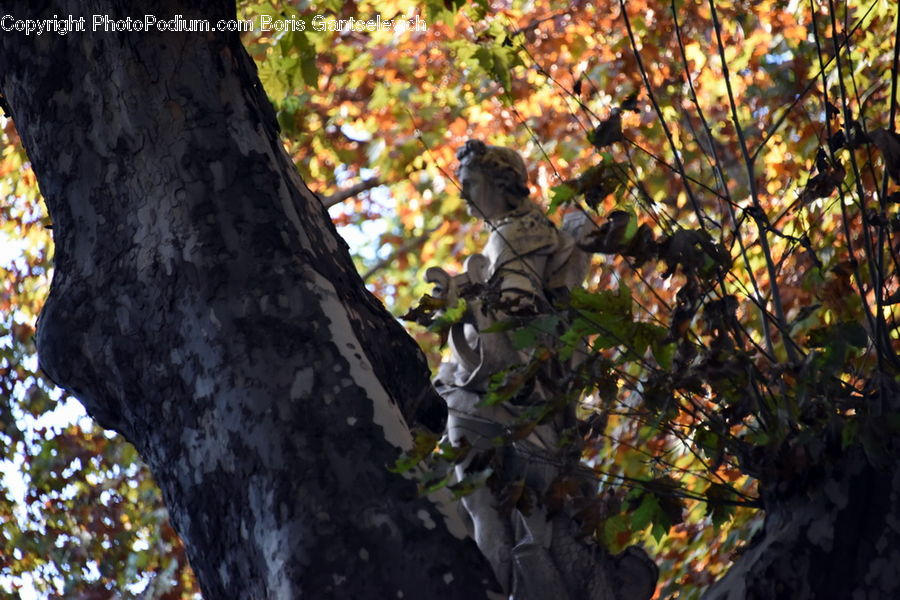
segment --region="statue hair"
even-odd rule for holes
[[[516,202],[515,208],[522,206],[529,195],[527,169],[524,161],[517,151],[507,148],[488,145],[478,139],[470,139],[457,152],[457,159],[461,162],[457,173],[464,167],[477,168],[486,174],[490,175],[493,181]]]

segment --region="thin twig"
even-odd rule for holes
[[[513,35],[524,34],[535,29],[545,22],[553,20],[557,18],[571,14],[574,7],[570,7],[569,9],[558,12],[545,17],[540,18],[533,20],[528,24],[511,32]]]
[[[875,324],[872,330],[879,366],[883,366],[883,360],[889,357],[896,367],[898,361],[893,349],[891,340],[887,334],[883,311],[882,274],[877,268],[878,263],[875,259],[875,252],[866,220],[865,191],[862,186],[861,175],[855,153],[852,149],[849,153],[850,161],[853,171],[860,212],[862,233],[869,271],[875,296],[876,310],[874,316],[870,314],[870,308],[858,273],[854,264],[855,276],[859,282],[860,298],[871,324]],[[836,40],[833,40],[845,131],[848,141],[852,139],[853,132],[851,124],[853,120],[849,107],[840,52]],[[832,36],[837,37],[837,24],[833,0],[828,0],[830,13]],[[847,236],[850,245],[850,235],[848,229]],[[846,210],[842,202],[842,211]]]
[[[734,226],[733,235],[738,244],[743,262],[755,294],[757,303],[764,307],[761,291],[750,263],[746,247],[743,241],[737,217],[734,208],[737,204],[732,200],[716,146],[716,141],[710,126],[701,106],[692,80],[674,0],[672,0],[671,7],[677,39],[687,81],[690,89],[691,97],[707,136],[718,181],[724,195],[724,203]],[[748,332],[745,332],[748,340],[757,345]],[[726,286],[722,282],[723,294],[727,292]],[[736,329],[734,334],[739,338],[740,330]],[[724,244],[724,227],[722,243]]]
[[[673,155],[677,171],[681,178],[683,186],[698,220],[698,224],[702,230],[706,231],[705,219],[707,219],[700,206],[687,177],[678,149],[660,106],[657,101],[650,81],[638,50],[624,0],[620,0],[620,6],[633,52],[647,93],[657,115]]]
[[[898,67],[900,67],[900,5],[897,8],[897,21],[895,35],[895,41],[892,64],[891,93],[889,115],[889,131],[896,132],[895,124],[897,108]]]
[[[797,358],[793,342],[787,327],[775,268],[767,238],[767,233],[763,223],[765,213],[759,200],[756,182],[754,160],[750,155],[742,127],[739,120],[723,43],[721,36],[721,29],[714,0],[709,0],[709,4],[724,78],[731,111],[732,121],[735,128],[747,171],[749,189],[754,210],[753,217],[758,229],[759,240],[765,259],[770,282],[770,287],[776,315],[776,325],[781,333],[788,358],[792,362],[796,362]],[[767,340],[770,352],[774,355],[774,349],[770,336]]]
[[[363,281],[367,281],[376,273],[390,264],[400,256],[423,245],[437,229],[437,227],[428,230],[416,237],[408,240],[398,247],[386,257],[381,259],[362,276]]]
[[[787,106],[779,117],[767,130],[762,140],[751,156],[755,159],[772,137],[780,128],[789,114],[806,96],[814,87],[819,76],[824,76],[825,70],[831,63],[835,57],[830,57],[823,65],[820,61],[820,71],[813,77],[809,81],[802,91],[794,97],[793,101]],[[878,4],[879,0],[873,0],[869,7],[853,28],[849,30],[844,41],[840,45],[842,47],[848,44],[851,36],[857,31],[876,5]]]

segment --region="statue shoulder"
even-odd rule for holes
[[[559,243],[559,233],[555,226],[546,218],[538,206],[521,209],[505,215],[492,224],[492,230],[488,245],[494,251],[490,252],[502,262],[506,262],[514,257],[523,258],[529,255],[538,254],[550,254]],[[496,265],[497,261],[492,261]]]

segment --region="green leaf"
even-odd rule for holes
[[[394,100],[391,91],[388,86],[381,82],[375,84],[371,97],[369,100],[368,106],[371,111],[376,111],[391,105]]]
[[[481,333],[498,333],[512,330],[521,327],[523,323],[521,319],[508,319],[495,322],[489,326],[481,329]]]
[[[450,464],[457,464],[465,460],[472,450],[472,445],[463,437],[458,444],[454,446],[448,438],[445,438],[439,445],[436,457]]]
[[[655,347],[667,347],[671,349],[671,355],[674,355],[675,343],[662,344],[667,335],[667,330],[659,326],[643,322],[635,322],[628,325],[631,330],[630,340],[630,349],[636,354],[636,358],[642,358],[649,346],[656,353]]]
[[[628,517],[623,514],[619,514],[604,520],[602,534],[604,543],[609,550],[613,552],[619,552],[625,549],[631,536],[631,531],[629,524]]]
[[[629,217],[627,226],[623,238],[623,243],[627,245],[634,237],[638,229],[638,220],[635,211],[630,207],[620,207],[619,210],[623,210],[628,213]]]
[[[694,434],[694,440],[698,447],[702,449],[708,458],[714,458],[720,452],[722,445],[722,439],[717,433],[705,427],[699,427]]]
[[[483,487],[495,470],[490,467],[470,473],[467,473],[463,479],[447,487],[452,493],[454,499],[457,500],[464,496],[469,495],[478,489]]]
[[[535,329],[531,327],[526,327],[513,331],[510,335],[510,339],[515,349],[520,350],[527,348],[531,348],[537,345],[537,339],[539,332]]]
[[[428,326],[429,331],[443,331],[449,329],[450,326],[460,321],[466,313],[467,307],[465,299],[460,298],[454,306],[446,309]]]
[[[655,340],[651,346],[652,353],[659,366],[666,371],[670,371],[672,367],[672,364],[677,348],[675,341]]]
[[[852,419],[844,422],[844,424],[841,433],[841,443],[842,449],[845,449],[852,445],[857,439],[859,427],[858,421],[856,419]]]
[[[630,290],[626,285],[620,283],[619,290],[602,290],[594,292],[589,292],[580,288],[572,289],[571,304],[573,308],[589,310],[596,313],[610,313],[620,318],[631,317],[632,311],[632,298]]]
[[[305,31],[296,31],[292,34],[294,37],[294,42],[300,54],[300,71],[305,84],[317,90],[319,73],[316,61],[316,52],[311,43]]]
[[[684,502],[677,494],[681,487],[679,483],[670,477],[663,476],[644,483],[645,490],[635,490],[632,494],[640,499],[640,503],[631,515],[631,522],[634,530],[644,530],[648,525],[652,525],[651,533],[658,542],[669,530],[672,526],[683,521]]]
[[[395,473],[404,473],[411,470],[434,451],[440,436],[423,429],[415,429],[413,432],[413,447],[409,450],[403,453],[397,460],[393,466],[389,466],[388,470]]]
[[[509,94],[512,88],[511,81],[511,74],[509,62],[506,53],[503,48],[494,45],[491,50],[493,57],[493,68],[491,72],[496,80],[503,85],[504,90]]]
[[[481,401],[480,406],[490,406],[507,401],[514,397],[535,375],[540,366],[540,361],[532,361],[524,366],[517,366],[497,373],[491,376],[488,386],[488,392]]]
[[[845,343],[858,348],[864,348],[868,342],[868,336],[864,327],[860,324],[856,322],[840,322],[833,325],[816,328],[811,330],[808,337],[808,344],[813,347],[835,347],[836,344]]]
[[[665,513],[667,525],[670,526],[683,522],[684,501],[679,495],[681,491],[681,484],[670,476],[661,476],[650,481],[645,484],[648,490],[656,496],[661,509]]]
[[[553,214],[559,206],[570,201],[575,197],[577,193],[576,189],[564,183],[551,188],[551,201],[546,214]]]
[[[648,525],[661,518],[665,518],[665,514],[662,509],[656,496],[652,494],[643,494],[643,498],[638,508],[631,513],[631,528],[636,531],[641,531],[647,528]]]
[[[478,64],[485,72],[489,74],[493,71],[494,65],[494,55],[486,46],[479,46],[477,50],[474,53],[474,57],[478,63]]]
[[[453,478],[454,474],[452,470],[445,473],[428,473],[419,484],[419,491],[420,495],[427,495],[447,486]]]
[[[529,348],[533,348],[538,345],[538,341],[541,336],[548,336],[555,337],[556,333],[556,329],[560,319],[559,315],[551,315],[531,321],[523,327],[514,331],[510,335],[510,339],[515,349],[520,350]]]
[[[712,482],[704,493],[707,500],[706,511],[706,515],[710,517],[715,528],[717,528],[726,523],[734,516],[734,505],[729,503],[734,500],[735,495],[731,488],[720,483]]]
[[[425,5],[427,20],[430,28],[432,22],[440,21],[452,27],[455,21],[455,13],[465,4],[465,0],[426,0]]]
[[[669,532],[670,526],[663,523],[659,521],[655,521],[651,528],[651,534],[654,538],[657,543]]]
[[[472,20],[477,22],[483,20],[490,10],[489,4],[487,0],[475,0],[469,4],[469,14]]]
[[[285,74],[275,66],[275,61],[267,61],[259,65],[258,72],[260,80],[269,97],[277,102],[284,98],[287,93],[287,83]]]

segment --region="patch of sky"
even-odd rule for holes
[[[763,56],[764,63],[775,65],[783,64],[791,61],[794,57],[794,54],[790,49],[779,53],[769,53]]]
[[[51,399],[58,401],[53,409],[37,417],[25,412],[15,403],[11,403],[11,413],[18,427],[28,439],[36,439],[42,430],[48,434],[56,435],[71,424],[78,424],[83,428],[89,429],[94,426],[80,403],[72,398],[63,396],[62,390],[55,388],[48,392]],[[30,481],[25,472],[25,447],[19,442],[11,454],[11,459],[0,461],[0,486],[7,497],[13,504],[13,516],[20,528],[40,533],[44,526],[37,512],[28,510],[25,500]],[[9,597],[16,597],[22,600],[36,600],[47,597],[47,593],[39,590],[35,573],[25,573],[16,576],[0,575],[0,590]],[[28,250],[28,242],[0,230],[0,266],[22,271],[26,269],[25,254]],[[51,585],[61,589],[62,581],[58,574],[47,571],[40,574],[42,580],[49,581]],[[22,400],[28,386],[37,383],[33,381],[18,382],[13,390],[14,397]],[[30,371],[37,371],[37,357],[33,355],[22,358],[23,366]],[[11,336],[3,336],[0,340],[0,345],[9,346],[12,342]],[[20,323],[23,319],[14,312],[10,317]],[[3,444],[10,444],[11,438],[0,439]],[[74,490],[63,490],[64,496]]]
[[[384,219],[370,219],[356,222],[352,220],[346,225],[338,227],[338,232],[347,243],[352,254],[367,262],[376,261],[389,255],[391,249],[386,247],[379,247],[376,242],[381,236],[387,232],[388,224]],[[378,206],[379,213],[390,214],[395,210],[395,200],[387,186],[382,185],[368,191],[368,201]],[[355,176],[343,164],[335,172],[336,180],[339,188],[347,187],[355,183]],[[330,207],[329,213],[332,218],[337,218],[343,215],[353,216],[354,204],[348,200]],[[375,171],[368,169],[360,169],[359,177],[364,180],[377,176]]]
[[[21,266],[24,270],[25,262],[24,255],[28,244],[26,240],[13,237],[7,232],[0,230],[0,267],[11,265]]]

